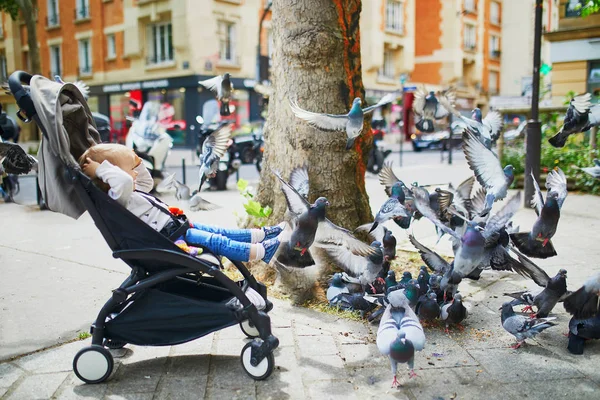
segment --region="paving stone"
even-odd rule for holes
[[[356,398],[356,392],[358,388],[353,384],[346,381],[323,381],[311,383],[308,387],[309,397],[314,400],[321,400],[325,399],[330,400],[342,399],[344,400]]]
[[[236,390],[227,389],[223,388],[216,388],[210,387],[205,395],[205,399],[210,400],[223,400],[227,399],[236,400],[256,400],[255,389],[253,384],[251,386],[244,388]]]
[[[469,350],[469,352],[482,366],[487,371],[501,383],[523,382],[542,380],[577,378],[583,378],[583,375],[560,357],[553,353],[539,346],[527,346],[516,350],[508,349],[494,349],[478,350],[480,349]]]
[[[223,339],[219,338],[217,341],[216,350],[211,354],[217,356],[240,356],[242,348],[243,348],[247,341],[240,339]]]
[[[209,375],[208,388],[218,388],[230,390],[234,392],[239,390],[242,391],[246,388],[250,387],[254,388],[254,380],[248,376],[241,365],[241,361],[239,356],[211,356],[210,369]]]
[[[359,366],[376,365],[380,364],[383,360],[387,359],[382,356],[374,344],[367,345],[359,344],[342,344],[340,346],[342,359],[343,359],[347,366]]]
[[[451,329],[450,337],[458,343],[463,348],[467,350],[474,349],[503,348],[507,348],[516,343],[516,339],[502,328],[500,317],[500,311],[491,309],[483,305],[478,305],[471,308],[470,313],[464,323],[465,329],[462,333],[455,328]]]
[[[424,369],[445,367],[468,366],[478,365],[477,361],[465,350],[459,346],[459,344],[443,332],[439,326],[435,328],[430,328],[425,330],[426,340],[425,348],[421,351],[416,353],[415,358],[415,368]]]
[[[12,363],[4,363],[0,365],[0,387],[9,387],[21,376],[26,372],[24,371]]]
[[[475,367],[459,367],[453,368],[430,369],[417,372],[419,376],[410,380],[406,374],[402,376],[402,382],[406,388],[410,390],[417,399],[470,399],[503,400],[507,399],[505,386],[495,381],[491,375],[481,368]]]
[[[207,376],[182,376],[173,374],[170,376],[165,376],[161,381],[156,392],[155,398],[163,400],[195,400],[204,398],[206,390]]]
[[[140,346],[128,345],[127,348],[130,352],[120,360],[124,364],[133,364],[145,361],[161,358],[165,358],[169,355],[171,347],[169,346]]]
[[[542,380],[530,382],[524,382],[514,383],[507,387],[513,393],[511,398],[522,400],[525,394],[527,399],[538,399],[542,400],[549,399],[562,399],[593,400],[599,399],[600,386],[590,380],[584,379],[559,379],[555,380]]]
[[[17,365],[27,371],[38,373],[72,371],[72,364],[75,356],[79,350],[90,345],[89,339],[88,341],[79,341],[71,343],[42,352],[32,354],[16,360],[13,362]]]
[[[356,390],[355,395],[359,399],[368,398],[388,398],[390,397],[402,399],[408,399],[407,391],[403,389],[395,389],[391,388],[392,377],[390,363],[382,360],[381,364],[373,366],[368,366],[364,367],[360,366],[347,368],[347,373],[349,378],[349,382],[353,384]],[[405,372],[406,368],[399,371]]]
[[[0,387],[0,398],[6,394],[9,389],[9,387]]]
[[[70,373],[69,375],[55,395],[55,400],[66,400],[103,399],[109,384],[86,384],[76,377],[75,373]]]
[[[339,355],[325,355],[321,356],[312,356],[309,358],[300,358],[298,361],[299,368],[303,381],[306,382],[317,380],[344,379],[346,375],[344,368],[344,363]]]
[[[296,355],[296,351],[295,347],[289,346],[284,347],[279,347],[274,351],[275,363],[275,369],[283,372],[286,371],[296,371],[298,367],[298,361]]]
[[[338,353],[338,351],[334,340],[331,336],[327,335],[320,336],[297,336],[297,342],[299,350],[299,355],[304,357],[308,356],[317,355],[321,356],[324,355],[334,355]]]
[[[7,398],[9,400],[22,400],[49,399],[57,390],[69,374],[66,372],[57,372],[59,373],[38,374],[25,377],[22,381],[18,382],[18,385]]]
[[[128,393],[151,393],[155,391],[165,368],[166,358],[158,358],[156,359],[148,360],[128,365],[119,365],[118,369],[108,381],[108,394],[121,395]]]
[[[155,397],[153,393],[124,393],[122,394],[112,394],[105,397],[106,400],[151,400]]]
[[[295,332],[297,336],[318,336],[329,335],[330,333],[329,331],[322,328],[309,325],[301,323],[295,323]]]
[[[219,331],[218,330],[218,335],[219,339],[246,339],[246,336],[242,331],[239,325],[239,324],[232,326]]]
[[[272,333],[279,339],[279,347],[292,346],[294,346],[295,342],[294,339],[293,330],[290,326],[290,328],[282,328],[274,329]]]
[[[187,355],[173,356],[168,359],[165,370],[165,375],[170,376],[180,376],[185,377],[207,375],[209,371],[210,355],[206,354],[201,354],[199,355]]]
[[[215,333],[211,333],[211,334],[195,340],[185,343],[177,345],[172,346],[170,351],[170,355],[193,355],[210,354]]]

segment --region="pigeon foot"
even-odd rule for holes
[[[444,330],[445,333],[449,335],[450,333],[449,329],[448,328],[447,326]]]
[[[413,379],[411,378],[414,378],[419,376],[415,373],[414,369],[411,369],[409,372],[409,378]]]
[[[398,381],[396,376],[393,377],[392,386],[390,387],[394,388],[398,388],[402,386]]]
[[[517,349],[521,347],[524,343],[524,341],[522,342],[517,342],[515,345],[511,346],[509,346],[513,349]]]
[[[532,306],[530,305],[525,306],[522,310],[522,312],[533,312]]]
[[[466,329],[465,328],[462,324],[459,323],[457,324],[456,325],[461,332],[462,332]]]

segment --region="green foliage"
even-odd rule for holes
[[[17,0],[0,0],[0,11],[4,12],[10,15],[11,19],[16,21],[19,15],[19,11],[20,9]]]
[[[268,218],[272,213],[272,209],[268,205],[264,207],[258,202],[254,200],[254,196],[251,192],[248,186],[248,181],[241,179],[237,182],[237,187],[243,197],[246,198],[247,202],[243,204],[243,205],[252,225],[256,226],[261,227],[265,226]]]
[[[581,15],[582,17],[586,17],[592,14],[599,13],[600,11],[600,0],[587,0],[582,4],[577,5],[576,9],[580,9],[581,11]]]
[[[84,340],[92,336],[89,332],[85,331],[86,332],[79,332],[78,336],[78,340]]]

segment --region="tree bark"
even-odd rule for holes
[[[27,71],[33,74],[42,74],[39,48],[37,38],[37,9],[35,0],[17,0],[17,4],[19,5],[26,26],[27,32],[29,51],[28,50],[31,66],[31,71]]]
[[[256,199],[263,205],[270,204],[273,209],[270,223],[282,221],[287,205],[279,183],[270,170],[278,169],[286,180],[292,169],[307,163],[310,183],[309,202],[313,202],[320,196],[326,197],[331,204],[326,215],[332,222],[351,230],[373,219],[365,186],[365,171],[369,152],[373,144],[370,122],[366,121],[362,133],[351,150],[346,150],[346,133],[322,131],[295,117],[288,101],[295,98],[301,108],[314,112],[337,114],[347,114],[355,97],[365,98],[361,70],[359,20],[361,9],[361,0],[278,0],[273,3],[272,16],[274,47],[272,74],[273,93],[270,97],[268,115],[265,127],[265,143],[264,164]],[[310,282],[327,272],[322,267],[317,277],[310,278],[301,271],[297,274],[279,271],[278,282],[284,286],[294,302],[298,303],[316,295]],[[313,254],[318,264],[323,254]]]

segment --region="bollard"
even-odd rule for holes
[[[186,167],[185,158],[182,158],[182,182],[185,186],[186,182]]]

